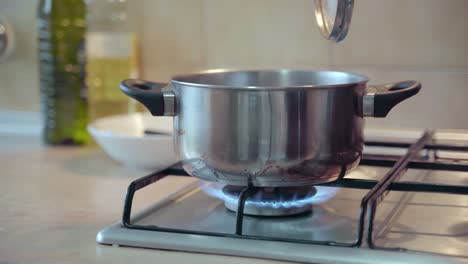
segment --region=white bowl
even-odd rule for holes
[[[172,137],[173,125],[173,117],[156,117],[145,114],[137,113],[135,114],[113,116],[99,119],[93,122],[88,125],[88,130],[95,140],[104,150],[110,157],[126,165],[134,167],[156,170],[164,168],[177,162],[178,161],[174,150]],[[150,130],[158,134],[145,134],[145,130]]]

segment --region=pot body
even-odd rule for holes
[[[176,151],[183,163],[183,167],[189,174],[207,180],[233,185],[246,185],[250,180],[254,186],[292,186],[309,185],[336,180],[339,176],[352,169],[358,164],[363,148],[363,119],[359,112],[358,102],[365,91],[365,84],[356,84],[345,87],[290,89],[279,90],[217,89],[196,87],[175,83],[173,85],[176,97],[177,113],[174,120],[174,136]]]
[[[122,91],[143,103],[155,115],[173,115],[175,150],[183,164],[184,169],[191,175],[206,180],[241,186],[251,185],[265,187],[279,187],[312,185],[336,180],[358,165],[363,148],[363,116],[385,117],[393,106],[418,92],[421,85],[413,80],[373,87],[366,87],[368,79],[364,76],[341,72],[320,71],[277,70],[273,71],[231,71],[207,72],[173,77],[171,85],[162,84],[138,80],[126,80],[121,83]]]

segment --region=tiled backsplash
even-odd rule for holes
[[[6,61],[0,62],[0,109],[25,110],[39,110],[39,94],[36,47],[36,40],[37,36],[36,25],[36,1],[26,0],[0,0],[0,16],[7,18],[15,33],[15,50],[11,57]]]
[[[373,84],[410,79],[420,80],[424,85],[419,95],[406,101],[393,110],[385,120],[368,119],[368,124],[384,126],[468,128],[468,104],[464,103],[468,96],[468,10],[468,0],[355,0],[355,10],[349,34],[345,42],[338,44],[329,43],[322,38],[316,26],[311,0],[129,0],[133,9],[132,13],[137,22],[141,44],[142,76],[147,79],[165,81],[173,74],[209,68],[281,68],[336,69],[368,74]],[[17,32],[18,46],[12,60],[0,64],[0,108],[24,110],[38,110],[39,104],[37,79],[35,13],[36,0],[2,0],[0,4],[0,15],[8,16]]]
[[[370,67],[381,66],[404,67],[415,67],[421,69],[434,69],[460,67],[468,67],[468,20],[467,16],[468,8],[468,1],[462,0],[356,0],[355,10],[349,36],[343,44],[335,46],[335,56],[332,63],[341,66],[365,66]]]

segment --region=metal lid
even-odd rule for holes
[[[6,18],[2,17],[0,17],[0,62],[1,62],[9,57],[13,51],[14,45],[13,46],[14,40],[14,36],[13,31]]]
[[[338,42],[342,41],[347,35],[352,15],[354,0],[315,0],[315,12],[316,20],[322,34],[326,39],[331,40]]]

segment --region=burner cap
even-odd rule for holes
[[[286,216],[299,214],[312,211],[312,204],[309,202],[311,197],[316,194],[316,189],[312,186],[305,186],[303,187],[287,187],[265,188],[258,188],[256,193],[247,198],[244,209],[244,214],[258,216]],[[223,188],[223,192],[225,195],[225,207],[232,211],[237,211],[238,201],[240,193],[245,187],[228,185]]]

